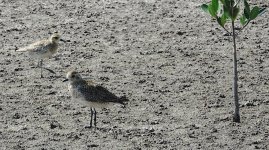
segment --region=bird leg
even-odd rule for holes
[[[43,67],[43,69],[45,69],[54,74],[56,74],[53,70]]]
[[[42,69],[45,69],[54,74],[56,74],[53,70],[43,67],[43,59],[41,59],[38,63],[37,67],[41,68],[41,78],[43,78]]]
[[[39,67],[41,68],[41,78],[43,78],[42,70],[43,60],[42,58],[40,61]]]
[[[94,124],[96,128],[96,123],[97,125],[96,120],[96,115],[97,113],[95,107],[94,110]]]
[[[94,112],[92,108],[91,109],[91,115],[90,126],[91,129],[92,125],[92,119],[93,121],[92,117],[93,119],[93,114]]]
[[[92,120],[94,113],[94,112],[91,106],[91,115],[90,126],[86,126],[85,128],[92,128],[92,122],[93,118]]]

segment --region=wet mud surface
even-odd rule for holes
[[[198,7],[206,1],[198,0],[185,1],[181,0],[121,0],[63,1],[40,1],[24,0],[18,1],[12,0],[8,1],[2,0],[0,4],[0,90],[0,141],[1,149],[132,149],[261,149],[269,149],[269,56],[269,37],[268,20],[269,16],[267,12],[254,21],[250,25],[237,39],[238,43],[239,83],[241,117],[242,123],[238,124],[232,122],[233,105],[232,88],[233,71],[231,38],[223,36],[224,32]],[[66,72],[71,69],[76,69],[82,76],[106,87],[119,96],[126,95],[130,100],[126,108],[119,105],[111,105],[108,109],[98,110],[97,129],[87,129],[90,119],[90,109],[72,101],[67,90],[67,83],[63,82]],[[55,71],[55,75],[44,70],[44,78],[40,79],[40,70],[35,68],[37,60],[31,59],[27,54],[14,52],[15,50],[40,39],[48,37],[55,31],[60,32],[65,42],[60,42],[60,47],[58,52],[53,58],[44,60],[45,66]],[[267,0],[254,1],[256,5],[268,7]]]

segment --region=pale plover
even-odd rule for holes
[[[53,73],[56,73],[50,69],[42,67],[44,58],[49,58],[54,54],[57,52],[58,47],[58,43],[60,39],[60,35],[56,32],[52,34],[48,39],[44,39],[31,44],[25,47],[21,48],[15,51],[22,52],[28,52],[30,56],[31,57],[39,59],[38,66],[36,66],[41,68],[41,78],[43,77],[42,72],[42,68],[43,68]]]

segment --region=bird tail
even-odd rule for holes
[[[23,47],[25,48],[21,48],[17,50],[15,51],[17,52],[24,52],[28,50],[28,47]]]
[[[120,97],[118,102],[123,105],[124,105],[130,100],[125,96],[121,96],[123,97]]]

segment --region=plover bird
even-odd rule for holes
[[[58,43],[60,39],[60,35],[56,32],[52,34],[48,39],[44,39],[31,44],[23,48],[21,48],[15,51],[22,52],[28,52],[30,56],[31,57],[39,59],[39,61],[37,67],[40,67],[41,69],[41,78],[43,78],[42,72],[42,68],[43,68],[55,74],[55,72],[50,69],[42,67],[44,58],[49,58],[54,54],[57,52],[58,47]]]
[[[68,88],[71,95],[74,100],[82,104],[90,107],[91,109],[91,115],[90,126],[87,127],[92,127],[92,121],[94,116],[94,124],[96,128],[96,117],[97,111],[96,113],[96,108],[103,108],[110,104],[111,103],[118,103],[124,105],[126,101],[130,101],[124,96],[122,97],[118,97],[114,94],[109,91],[105,88],[99,85],[93,85],[95,84],[91,81],[87,81],[83,79],[80,75],[80,74],[75,71],[71,71],[67,73],[66,78],[64,81],[69,81]]]

